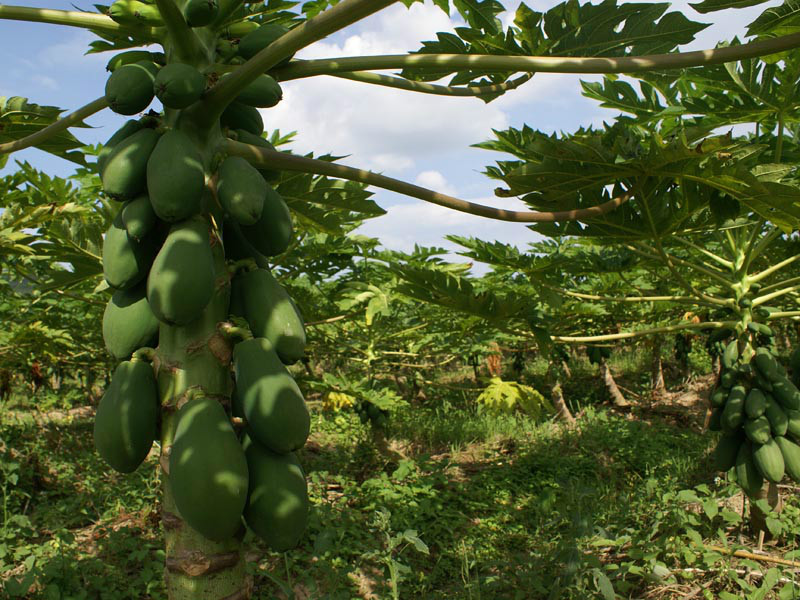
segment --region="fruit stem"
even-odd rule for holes
[[[218,325],[218,330],[228,339],[238,339],[239,341],[243,341],[255,338],[248,326],[236,325],[230,322],[223,322]]]
[[[132,354],[131,361],[134,362],[145,362],[152,363],[155,358],[156,354],[156,350],[154,348],[146,347],[142,347],[137,350]]]

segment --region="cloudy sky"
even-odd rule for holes
[[[284,83],[284,100],[276,107],[263,112],[267,129],[298,132],[293,148],[297,151],[349,155],[342,163],[373,170],[469,200],[510,208],[522,207],[512,199],[493,198],[494,182],[481,175],[484,168],[502,156],[468,146],[491,138],[491,130],[527,125],[548,132],[573,130],[581,126],[598,125],[616,115],[580,95],[580,80],[598,79],[592,76],[538,74],[532,81],[487,105],[478,99],[442,97],[395,90],[323,76]],[[42,24],[0,21],[0,53],[5,71],[0,79],[0,96],[22,95],[37,103],[72,110],[103,94],[106,76],[104,68],[110,54],[84,55],[92,36],[78,29]],[[523,225],[486,220],[375,189],[377,201],[389,214],[366,223],[361,232],[380,238],[386,247],[408,251],[416,244],[452,247],[442,236],[449,233],[499,240],[522,246],[533,240],[533,234]],[[428,2],[408,9],[399,3],[297,54],[301,58],[403,53],[419,48],[420,41],[434,39],[437,31],[449,31],[462,24]],[[765,7],[698,15],[684,2],[676,2],[672,9],[685,12],[689,18],[711,24],[688,49],[705,48],[741,32]],[[86,143],[104,142],[126,118],[106,111],[87,120],[95,129],[73,130]],[[63,177],[72,171],[71,163],[28,149],[13,156]],[[92,8],[88,2],[19,0],[27,5],[68,10]],[[506,0],[505,22],[510,23],[519,1]],[[534,10],[545,10],[556,3],[536,0],[527,2]],[[4,171],[16,169],[13,160]]]

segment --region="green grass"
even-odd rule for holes
[[[307,533],[298,549],[282,555],[267,552],[249,533],[245,542],[263,558],[251,564],[258,598],[349,598],[501,599],[672,598],[671,593],[701,587],[705,598],[793,598],[791,584],[778,583],[772,591],[759,588],[773,579],[746,579],[730,569],[731,561],[699,544],[741,541],[753,545],[728,499],[737,491],[712,473],[707,454],[714,440],[687,427],[594,408],[605,396],[594,369],[583,359],[572,364],[573,377],[564,384],[566,396],[585,413],[572,430],[550,422],[537,423],[523,415],[487,415],[476,410],[470,395],[451,386],[426,389],[429,399],[397,409],[387,431],[395,454],[379,454],[368,429],[351,413],[313,413],[312,438],[299,455],[307,473],[313,506]],[[116,475],[95,455],[89,418],[44,422],[37,416],[7,418],[0,429],[0,488],[4,509],[0,516],[0,597],[116,599],[163,599],[163,552],[158,510],[159,486],[153,457],[133,475]],[[778,544],[769,550],[773,555],[791,551],[800,522],[798,503],[789,496],[783,514],[771,516]],[[542,389],[535,366],[526,370],[526,381]],[[619,359],[633,370],[644,366],[625,356]],[[768,569],[763,565],[736,562],[737,567]]]

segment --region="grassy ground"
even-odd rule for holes
[[[741,498],[736,489],[714,476],[707,456],[714,438],[700,432],[696,422],[637,410],[618,415],[594,404],[601,395],[584,365],[567,388],[575,407],[585,408],[575,428],[533,422],[522,416],[481,415],[456,391],[429,389],[427,401],[394,414],[390,424],[391,457],[377,453],[368,428],[350,413],[313,413],[312,438],[299,455],[308,475],[313,508],[307,535],[299,548],[284,555],[268,553],[248,536],[257,598],[423,598],[427,599],[634,598],[795,598],[791,567],[733,558],[707,548],[711,545],[756,546],[741,518]],[[136,599],[163,598],[161,540],[155,453],[134,475],[121,476],[108,469],[93,452],[91,410],[44,421],[33,413],[8,412],[0,430],[0,597]],[[800,518],[797,501],[787,493],[785,509],[769,522],[777,537],[763,547],[769,555],[793,558]]]

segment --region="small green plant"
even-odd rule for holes
[[[488,385],[477,399],[479,409],[495,414],[509,414],[518,408],[533,418],[537,419],[554,411],[551,403],[534,388],[512,381],[504,381],[499,377],[492,377]]]

